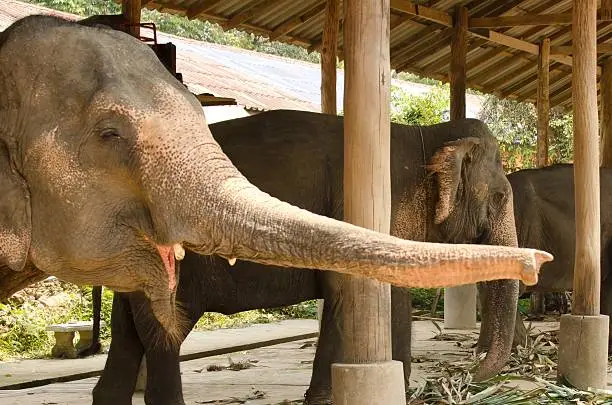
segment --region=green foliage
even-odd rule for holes
[[[535,157],[537,142],[537,112],[535,106],[529,103],[522,103],[505,99],[501,100],[491,94],[485,98],[479,118],[485,122],[499,142],[505,169],[510,172],[535,166]],[[550,163],[561,163],[571,161],[573,152],[572,139],[572,116],[557,110],[550,110],[549,153]]]
[[[44,357],[49,355],[54,342],[53,334],[46,331],[46,327],[53,324],[82,320],[90,320],[92,316],[91,303],[91,287],[85,287],[81,289],[62,282],[63,292],[67,295],[58,306],[48,307],[35,300],[23,300],[9,299],[7,303],[0,303],[0,360],[16,357]],[[102,319],[108,324],[101,329],[102,340],[107,342],[110,338],[110,316],[112,304],[112,292],[105,289],[102,302]]]
[[[391,91],[391,121],[394,122],[409,125],[431,125],[442,122],[444,118],[444,114],[449,111],[449,87],[441,84],[433,87],[431,91],[423,95],[413,95],[406,92],[401,87],[392,86]]]
[[[435,298],[436,294],[436,289],[412,288],[411,290],[412,304],[415,309],[424,310],[430,310]],[[442,294],[438,302],[436,309],[436,311],[442,311],[444,307],[443,308],[444,299]]]
[[[270,309],[244,311],[231,315],[224,315],[219,313],[209,312],[205,313],[200,319],[196,325],[195,330],[208,330],[220,328],[227,328],[247,326],[256,323],[268,323],[278,321],[285,319],[294,319],[298,318],[305,319],[316,319],[317,315],[317,300],[310,300],[301,303],[289,306]]]
[[[226,32],[217,24],[199,20],[189,20],[182,16],[158,12],[154,10],[142,9],[141,22],[154,22],[158,30],[166,33],[216,44],[227,45],[250,50],[316,63],[320,61],[320,53],[313,52],[309,54],[305,48],[270,40],[264,37],[233,29]],[[121,6],[113,1],[105,0],[24,0],[32,3],[39,4],[51,8],[80,15],[85,17],[93,15],[106,14],[116,14],[121,13]]]

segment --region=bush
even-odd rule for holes
[[[449,111],[449,90],[448,86],[438,85],[433,87],[431,91],[423,95],[413,95],[406,92],[401,87],[392,86],[391,91],[391,110],[390,114],[392,122],[409,125],[431,125],[443,122],[445,114]]]

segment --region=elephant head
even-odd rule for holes
[[[406,241],[309,213],[266,195],[247,181],[232,164],[211,136],[198,100],[166,70],[149,47],[125,33],[99,27],[88,27],[47,16],[30,16],[16,22],[0,35],[0,264],[18,272],[30,263],[39,269],[75,283],[105,285],[118,291],[143,290],[151,301],[155,315],[170,333],[178,331],[178,318],[174,298],[179,275],[176,263],[184,253],[183,246],[202,254],[217,254],[232,261],[236,258],[275,265],[334,270],[373,278],[399,285],[449,285],[512,277],[535,283],[538,267],[552,256],[535,250],[479,246],[452,246]]]
[[[438,240],[450,243],[477,243],[493,245],[518,246],[514,221],[512,189],[504,173],[498,145],[495,139],[484,124],[475,120],[469,120],[466,137],[449,143],[435,154],[429,167],[430,171],[437,178],[438,196],[433,217],[432,231]],[[487,353],[475,376],[478,381],[496,375],[506,363],[511,351],[518,296],[518,280],[495,280],[478,284],[479,297],[481,304],[481,331],[478,344],[478,351]],[[477,132],[479,136],[469,136],[471,133]]]

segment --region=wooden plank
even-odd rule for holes
[[[601,98],[600,136],[601,142],[601,167],[612,168],[612,56],[607,58],[604,62],[602,70],[602,75],[600,80]]]
[[[596,73],[596,0],[574,0],[572,32],[574,49],[572,90],[573,100],[575,196],[576,238],[576,259],[574,273],[574,285],[572,315],[600,315],[600,206],[599,163],[597,157],[599,152],[598,137],[598,123]]]
[[[200,101],[201,106],[208,106],[231,105],[236,105],[237,103],[234,98],[220,97],[216,97],[209,94],[199,94],[195,97]]]
[[[204,13],[219,3],[224,0],[203,0],[191,6],[185,13],[188,19],[192,19],[197,18],[200,14]]]
[[[572,55],[572,46],[556,46],[551,48],[551,54],[562,55]],[[603,54],[608,53],[612,53],[612,44],[598,44],[596,52]]]
[[[303,14],[297,17],[291,18],[287,20],[275,28],[270,36],[270,40],[276,40],[300,26],[306,23],[319,16],[326,8],[326,1],[316,5],[308,10]]]
[[[538,45],[491,30],[469,30],[470,34],[479,38],[482,38],[492,42],[525,52],[533,55],[537,55],[539,51]]]
[[[466,85],[466,66],[467,44],[467,33],[468,15],[467,8],[463,7],[458,7],[455,14],[455,19],[451,39],[451,59],[449,75],[450,89],[450,120],[456,120],[466,118],[466,101],[465,97]]]
[[[561,13],[557,14],[522,15],[509,16],[491,17],[471,18],[469,21],[470,28],[488,28],[511,27],[535,25],[548,25],[571,24],[572,17],[571,13]]]
[[[132,35],[138,38],[140,37],[140,26],[136,24],[140,24],[141,10],[141,0],[124,0],[122,3],[122,13],[127,21],[131,24],[128,28],[128,32]]]
[[[550,73],[549,68],[550,58],[550,38],[544,38],[540,45],[540,50],[538,58],[538,84],[537,101],[536,105],[537,109],[537,152],[536,163],[537,167],[543,167],[548,165],[549,127],[549,83]]]
[[[408,0],[391,0],[391,9],[412,15],[420,17],[424,19],[438,23],[447,27],[453,27],[453,22],[452,17],[446,12],[414,3]]]
[[[321,72],[321,111],[324,113],[337,115],[337,98],[336,90],[337,72],[336,68],[337,60],[337,48],[339,29],[339,0],[327,0],[325,11],[326,15],[325,19],[323,35],[323,46],[321,50],[321,63],[322,67]]]
[[[600,15],[601,19],[610,20],[612,20],[612,0],[601,0],[601,4]]]
[[[389,108],[390,65],[389,28],[389,0],[344,0],[345,25],[344,30],[345,63],[344,132],[344,221],[389,234],[390,218],[390,131]],[[342,294],[344,298],[343,313],[344,337],[343,341],[344,363],[363,363],[391,361],[390,285],[366,279],[343,276]],[[381,387],[364,387],[370,390]]]
[[[275,7],[278,3],[278,0],[264,0],[263,2],[255,3],[253,6],[234,16],[228,21],[221,24],[224,30],[229,30],[237,27],[244,23],[250,19],[259,15],[265,14],[271,7]]]

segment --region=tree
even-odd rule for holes
[[[483,104],[479,117],[482,121],[486,123],[499,142],[505,169],[508,173],[525,168],[535,167],[535,156],[537,140],[537,115],[535,105],[528,103],[522,103],[505,99],[501,100],[493,95],[487,95]],[[564,163],[571,162],[573,152],[572,135],[572,115],[557,109],[552,109],[550,113],[550,147],[549,154],[551,163]]]
[[[392,122],[410,125],[431,125],[442,122],[450,109],[449,92],[449,87],[445,85],[436,85],[428,92],[423,95],[413,95],[406,92],[401,87],[391,86],[391,109],[390,113]]]

